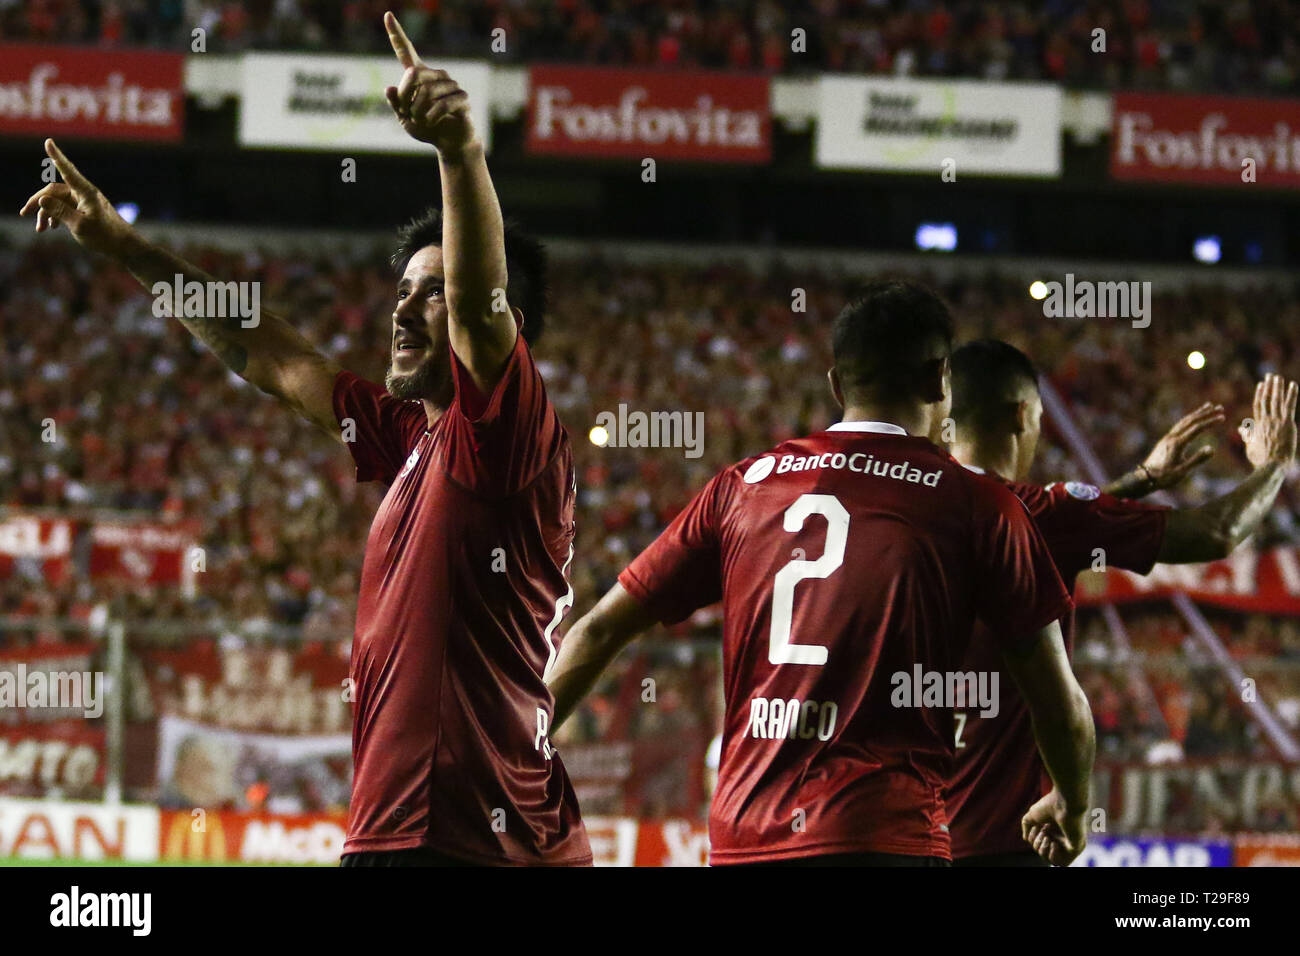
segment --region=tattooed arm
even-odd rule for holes
[[[318,351],[283,318],[261,308],[252,316],[177,315],[177,319],[235,373],[278,400],[341,441],[341,436],[333,408],[333,386],[340,367]],[[41,232],[63,223],[81,246],[116,260],[151,292],[161,283],[171,290],[179,274],[182,282],[214,283],[213,277],[175,255],[151,243],[124,221],[103,194],[65,157],[51,139],[44,146],[64,181],[47,185],[25,202],[20,214],[36,213],[36,232]]]

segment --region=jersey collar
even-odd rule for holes
[[[876,421],[855,421],[853,422],[841,422],[829,427],[826,431],[857,432],[864,432],[903,435],[908,435],[905,429],[892,423]]]

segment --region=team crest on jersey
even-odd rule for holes
[[[771,456],[764,456],[755,460],[746,471],[743,477],[745,483],[752,484],[760,482],[771,474],[775,466],[775,458]]]
[[[1100,489],[1093,485],[1079,482],[1065,482],[1064,487],[1065,491],[1071,496],[1080,500],[1093,500],[1098,498],[1101,494]]]
[[[398,475],[398,479],[405,477],[412,469],[419,460],[419,450],[416,449],[412,451]]]

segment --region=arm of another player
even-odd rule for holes
[[[616,584],[593,609],[577,621],[564,638],[560,651],[545,682],[556,700],[551,727],[558,728],[569,717],[623,647],[656,622],[644,605],[629,594],[621,584]]]
[[[1089,782],[1095,754],[1095,730],[1089,704],[1072,671],[1057,621],[1052,623],[1027,639],[1003,650],[1003,660],[1028,707],[1039,751],[1055,786],[1052,791],[1031,807],[1022,820],[1022,834],[1038,854],[1054,865],[1067,865],[1080,854],[1086,843],[1085,813],[1088,801]]]
[[[386,88],[387,100],[405,131],[415,139],[434,145],[438,153],[443,211],[442,250],[450,345],[482,393],[490,394],[505,369],[516,342],[517,330],[514,314],[506,302],[507,270],[502,213],[486,162],[484,145],[475,132],[469,114],[468,95],[443,71],[431,68],[421,61],[393,13],[386,13],[384,20],[390,41],[404,72],[399,86]]]
[[[1159,490],[1174,486],[1213,455],[1213,448],[1204,446],[1189,454],[1190,445],[1202,433],[1225,420],[1224,410],[1222,406],[1207,402],[1181,419],[1157,443],[1145,460],[1135,469],[1104,487],[1103,492],[1118,498],[1138,499]]]
[[[1300,389],[1296,382],[1287,383],[1280,375],[1270,374],[1257,386],[1254,398],[1254,418],[1241,429],[1248,459],[1254,467],[1253,473],[1231,492],[1197,508],[1175,510],[1169,513],[1165,535],[1157,560],[1166,563],[1197,563],[1224,558],[1255,532],[1274,503],[1296,454],[1297,444],[1296,410]]]
[[[265,392],[272,395],[333,436],[342,441],[332,404],[333,385],[341,367],[321,354],[283,318],[259,308],[254,325],[245,328],[243,316],[177,315],[177,319],[236,374]],[[107,256],[132,273],[149,291],[161,284],[171,290],[178,274],[184,283],[215,281],[206,272],[149,242],[120,217],[106,197],[63,155],[53,140],[46,139],[45,149],[64,181],[49,184],[29,198],[20,211],[20,216],[35,212],[37,233],[65,224],[76,241],[87,250]]]

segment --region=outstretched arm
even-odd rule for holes
[[[626,591],[621,584],[616,584],[593,609],[576,622],[564,638],[558,657],[545,680],[556,699],[551,728],[557,728],[567,719],[621,649],[655,622],[643,606]]]
[[[404,71],[399,86],[386,88],[387,100],[405,131],[415,139],[434,145],[438,153],[443,213],[442,250],[450,345],[482,393],[490,393],[503,372],[517,340],[516,319],[504,296],[508,279],[502,214],[486,162],[484,145],[475,132],[469,114],[468,96],[446,72],[424,65],[392,12],[384,17],[391,45]]]
[[[334,381],[341,367],[321,354],[283,318],[260,307],[249,316],[208,314],[202,306],[199,315],[174,316],[233,371],[263,391],[269,393],[330,434],[342,440],[332,405]],[[20,215],[36,214],[36,232],[42,232],[63,223],[81,246],[112,259],[125,268],[152,293],[157,285],[171,290],[179,274],[182,282],[214,283],[211,275],[148,241],[120,217],[106,197],[63,155],[53,140],[45,140],[46,153],[53,161],[64,182],[49,184],[29,198],[20,211]],[[170,314],[171,294],[166,297]]]
[[[1165,536],[1157,560],[1166,563],[1197,563],[1224,558],[1256,531],[1273,504],[1296,454],[1297,430],[1295,415],[1300,388],[1295,382],[1288,383],[1279,375],[1271,374],[1256,386],[1253,417],[1242,429],[1247,455],[1255,471],[1233,491],[1200,507],[1172,511],[1169,515]]]
[[[1158,490],[1174,486],[1213,455],[1211,446],[1204,446],[1192,452],[1190,447],[1195,438],[1213,426],[1225,420],[1223,407],[1207,402],[1181,419],[1159,441],[1144,461],[1133,470],[1101,489],[1114,497],[1133,499],[1142,498]]]

